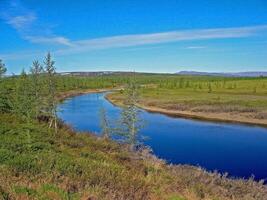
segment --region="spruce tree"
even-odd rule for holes
[[[46,88],[47,86],[46,108],[47,114],[50,119],[49,125],[50,129],[53,125],[56,134],[57,132],[57,117],[56,98],[56,73],[55,62],[53,61],[50,53],[49,52],[45,58],[44,63],[44,64],[46,75]]]
[[[7,71],[7,67],[6,69],[5,65],[1,59],[0,60],[0,78],[2,78],[6,72]]]
[[[140,117],[140,111],[137,107],[137,104],[139,100],[138,87],[136,83],[134,78],[129,81],[129,82],[125,90],[126,97],[124,101],[124,106],[121,113],[120,122],[120,129],[119,134],[123,137],[124,137],[126,142],[130,145],[130,149],[133,150],[131,151],[136,150],[137,145],[141,143],[140,139],[141,139],[138,135],[140,131],[143,126],[143,122]]]
[[[34,61],[33,61],[31,69],[30,67],[31,77],[31,87],[32,93],[34,97],[35,101],[34,102],[34,109],[35,119],[37,119],[41,114],[42,109],[43,111],[44,104],[43,100],[44,96],[43,86],[41,78],[42,78],[41,76],[43,72],[43,69],[40,63],[36,60]]]
[[[15,95],[14,101],[13,102],[13,106],[14,112],[23,117],[27,122],[28,123],[30,122],[34,115],[34,111],[33,107],[34,103],[34,97],[31,90],[31,83],[29,77],[25,71],[24,69],[23,69],[20,76],[16,82]]]
[[[7,67],[6,69],[5,65],[1,59],[0,60],[0,113],[3,112],[9,112],[11,109],[10,99],[9,97],[10,93],[6,87],[6,86],[3,81],[4,80],[2,80],[7,70]]]

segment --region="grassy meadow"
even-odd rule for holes
[[[251,123],[265,125],[267,124],[267,78],[260,77],[258,78],[232,78],[200,76],[163,76],[153,77],[151,83],[147,84],[145,80],[150,78],[146,77],[136,77],[137,82],[144,83],[140,88],[140,99],[139,103],[141,107],[146,108],[152,111],[159,111],[168,114],[172,114],[197,117],[198,118],[207,118],[215,120],[232,121]],[[116,103],[123,101],[123,92],[109,95],[109,99]]]

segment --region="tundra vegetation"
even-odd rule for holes
[[[246,180],[229,178],[225,175],[208,172],[197,167],[182,165],[172,166],[144,151],[135,151],[136,140],[141,123],[136,108],[136,104],[155,96],[163,102],[167,100],[164,96],[167,92],[173,103],[177,101],[192,104],[197,101],[202,101],[198,97],[213,97],[211,95],[220,96],[219,100],[224,104],[231,102],[235,105],[234,96],[248,96],[248,98],[240,98],[241,106],[266,109],[266,93],[265,84],[267,85],[265,78],[249,78],[194,77],[146,74],[134,75],[135,83],[131,82],[132,75],[107,75],[87,77],[80,76],[62,75],[56,73],[55,64],[49,53],[42,64],[38,61],[34,61],[29,73],[23,70],[20,76],[4,76],[7,70],[1,60],[0,65],[0,199],[122,199],[153,199],[184,200],[205,199],[209,200],[244,199],[256,199],[263,200],[267,199],[267,188],[262,181],[257,182],[252,179]],[[121,118],[125,126],[122,134],[126,142],[120,144],[110,140],[109,124],[105,111],[101,111],[103,132],[103,138],[99,138],[89,133],[76,132],[59,120],[56,115],[56,105],[62,98],[81,93],[103,88],[107,89],[118,88],[126,88],[117,94],[124,99],[124,112]],[[206,102],[218,102],[212,98]],[[195,100],[189,95],[195,94]]]
[[[254,124],[267,125],[267,77],[261,77],[250,78],[246,77],[225,77],[203,76],[161,75],[140,75],[137,79],[142,86],[139,90],[140,96],[138,106],[142,107],[149,110],[162,112],[167,114],[205,119],[242,122]],[[121,93],[117,92],[109,95],[107,98],[116,104],[123,104],[124,99],[126,96],[123,92]]]

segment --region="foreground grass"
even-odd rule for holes
[[[232,180],[215,173],[208,173],[198,168],[187,166],[169,166],[158,160],[152,156],[144,152],[134,153],[129,152],[125,146],[117,144],[111,141],[104,140],[95,137],[87,133],[81,133],[77,134],[67,127],[62,126],[56,136],[48,129],[46,124],[35,122],[28,125],[21,119],[13,115],[7,114],[0,114],[0,199],[123,199],[162,199],[177,200],[210,199],[214,200],[225,199],[267,199],[267,187],[251,180]]]

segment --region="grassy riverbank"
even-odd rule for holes
[[[189,200],[198,199],[267,199],[267,187],[253,181],[235,180],[228,179],[217,174],[208,173],[198,168],[187,166],[169,166],[158,160],[146,153],[132,153],[128,151],[126,147],[117,144],[113,142],[97,138],[87,133],[75,133],[70,128],[62,126],[56,135],[49,129],[45,123],[35,122],[28,125],[19,117],[9,114],[1,114],[0,120],[0,199],[161,199],[180,200],[185,199]]]
[[[139,106],[147,110],[154,112],[159,112],[172,115],[186,117],[201,119],[221,121],[237,122],[267,126],[267,78],[233,78],[207,77],[200,77],[166,76],[166,82],[160,81],[150,84],[143,85],[140,90],[140,97]],[[123,92],[119,92],[108,95],[108,99],[119,106],[123,101],[124,96]]]

